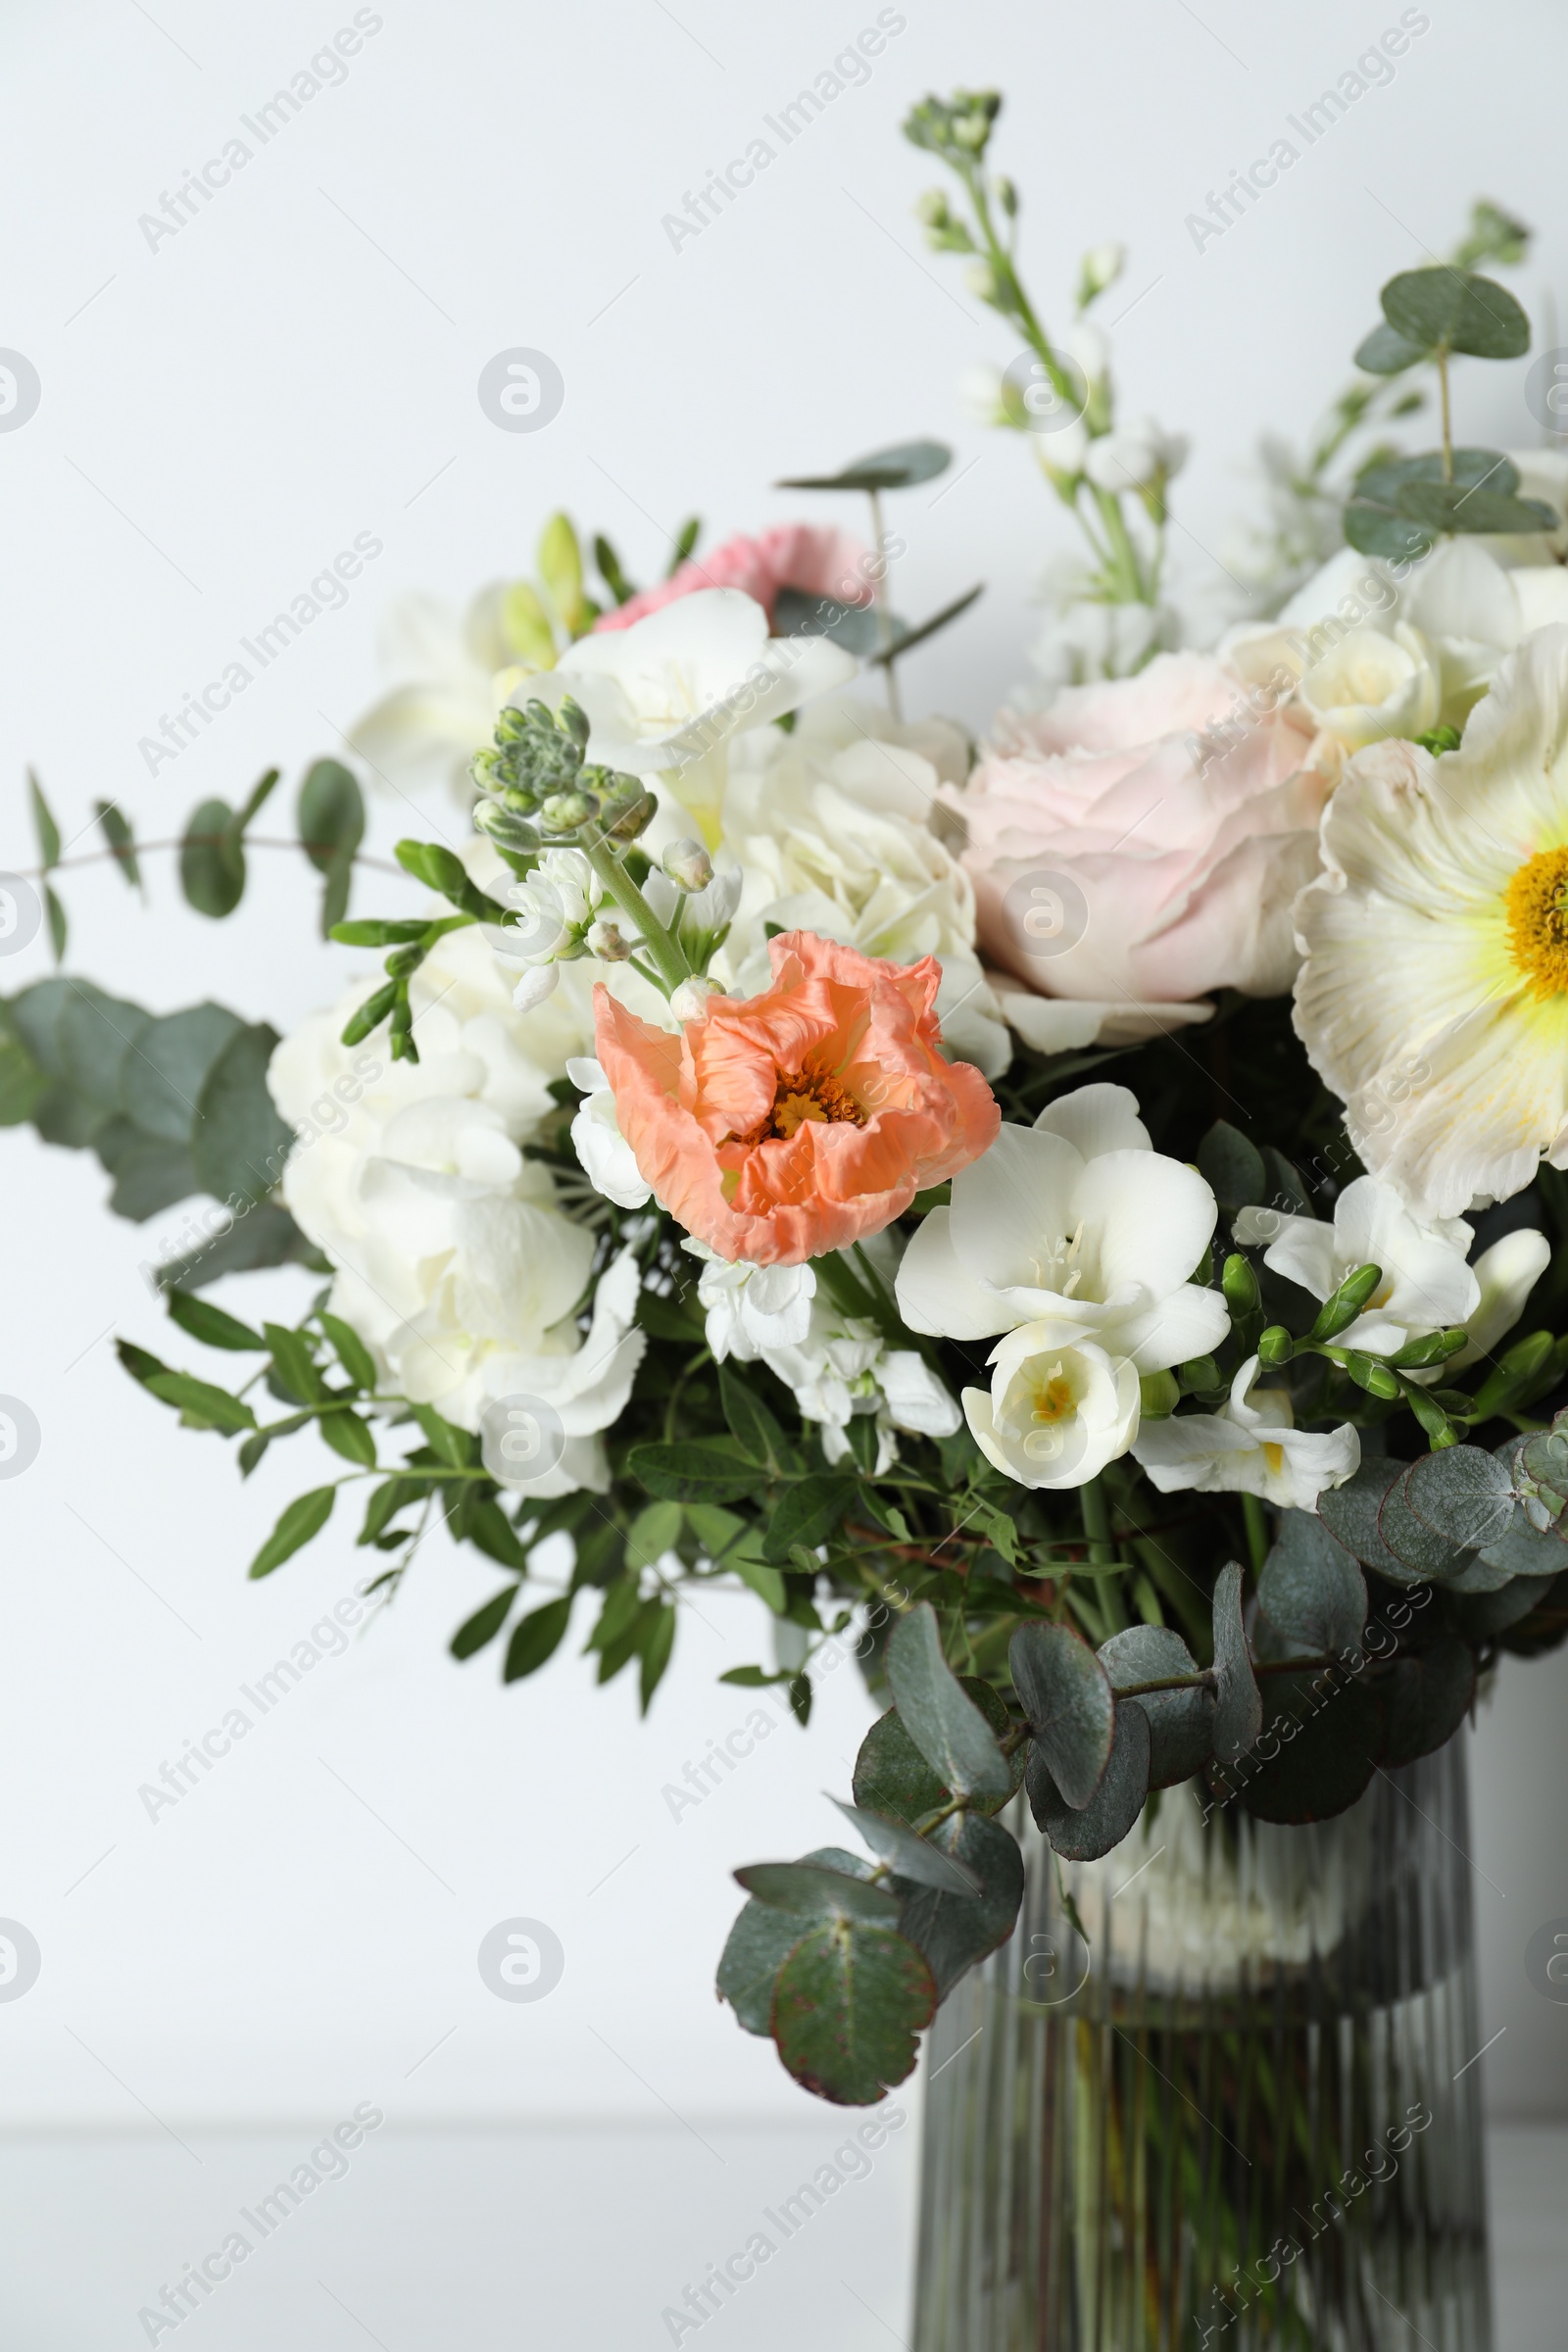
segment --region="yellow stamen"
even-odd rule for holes
[[[1539,1000],[1568,993],[1568,847],[1537,853],[1515,871],[1503,896],[1513,964]]]
[[[1272,1475],[1279,1475],[1284,1467],[1284,1448],[1278,1442],[1264,1441],[1262,1447],[1268,1469]]]
[[[757,1142],[792,1138],[804,1122],[822,1123],[849,1122],[863,1127],[866,1123],[866,1112],[838,1078],[829,1073],[811,1071],[780,1072],[772,1112],[754,1137],[745,1140]]]

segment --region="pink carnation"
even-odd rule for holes
[[[1159,656],[1135,677],[1063,690],[1038,714],[1004,713],[966,787],[943,790],[967,826],[965,863],[975,882],[980,943],[990,957],[1043,996],[1116,1003],[1177,1003],[1227,985],[1259,996],[1288,991],[1298,964],[1290,911],[1297,893],[1318,871],[1318,822],[1339,763],[1332,747],[1292,703],[1287,675],[1259,687],[1217,657],[1181,653]]]
[[[632,597],[624,606],[603,614],[595,624],[595,631],[622,629],[675,601],[705,588],[739,589],[764,608],[771,627],[777,596],[786,588],[854,605],[872,601],[868,549],[850,535],[835,528],[782,523],[765,529],[755,538],[739,534],[707,554],[684,563],[671,577]]]

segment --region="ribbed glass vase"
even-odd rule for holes
[[[1352,1811],[1311,1827],[1277,1828],[1225,1807],[1204,1819],[1197,1785],[1165,1791],[1123,1846],[1094,1865],[1058,1865],[1025,1815],[1017,1823],[1028,1859],[1024,1904],[1013,1939],[959,1985],[940,2013],[928,2049],[914,2352],[1489,2352],[1491,2333],[1463,1734],[1438,1754],[1375,1779]]]

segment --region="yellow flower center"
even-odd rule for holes
[[[1534,854],[1513,875],[1503,895],[1510,953],[1515,966],[1539,1000],[1568,993],[1568,847]]]
[[[850,1122],[864,1127],[867,1113],[839,1079],[827,1072],[780,1072],[772,1112],[757,1140],[793,1138],[803,1123]]]
[[[1035,1384],[1032,1400],[1032,1418],[1036,1426],[1052,1426],[1073,1411],[1075,1400],[1069,1384],[1058,1363],[1045,1379]]]
[[[1269,1472],[1277,1476],[1282,1472],[1285,1458],[1283,1446],[1277,1442],[1263,1441],[1262,1449]]]

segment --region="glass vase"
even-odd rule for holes
[[[1277,1827],[1208,1802],[1200,1783],[1162,1791],[1128,1840],[1098,1864],[1059,1865],[1025,1814],[1015,1822],[1027,1858],[1027,1889],[1014,1937],[960,1984],[940,2012],[927,2050],[915,2352],[1489,2352],[1491,2333],[1463,1734],[1438,1753],[1375,1779],[1351,1811],[1310,1827]]]

